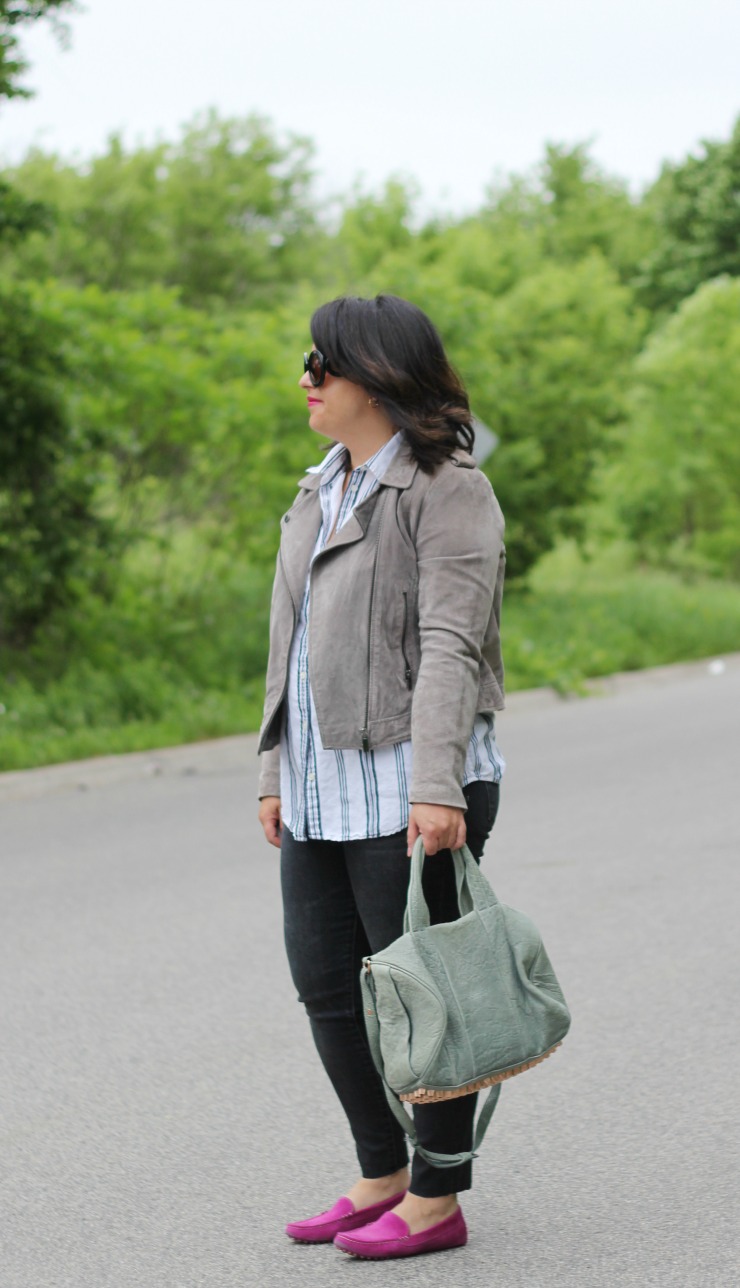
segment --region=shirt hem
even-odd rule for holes
[[[356,834],[346,835],[329,835],[323,834],[319,837],[303,835],[297,835],[287,820],[282,820],[295,841],[331,841],[341,843],[364,840],[379,839],[405,833],[408,826],[408,821],[401,826],[393,829],[369,833],[362,831]]]

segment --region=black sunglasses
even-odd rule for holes
[[[327,372],[334,377],[340,374],[333,370],[325,356],[318,349],[312,349],[310,353],[304,353],[304,373],[308,372],[312,387],[320,387],[323,383]]]

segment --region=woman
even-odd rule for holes
[[[430,320],[414,304],[381,294],[373,300],[342,298],[320,307],[310,321],[314,350],[303,358],[310,427],[335,442],[322,464],[309,470],[290,511],[284,516],[272,602],[265,714],[261,733],[260,818],[268,841],[280,847],[286,946],[293,979],[308,1013],[317,1049],[347,1115],[357,1148],[362,1175],[326,1213],[287,1225],[288,1236],[306,1242],[335,1242],[345,1251],[374,1259],[461,1246],[468,1236],[456,1195],[471,1185],[471,1161],[445,1170],[432,1166],[423,1153],[471,1151],[475,1095],[415,1108],[419,1146],[409,1175],[404,1134],[390,1111],[367,1045],[359,993],[361,958],[386,946],[402,933],[411,848],[421,834],[427,855],[423,886],[434,922],[458,916],[450,849],[466,843],[478,859],[495,818],[503,763],[494,740],[494,711],[504,706],[499,620],[504,571],[503,519],[490,485],[469,454],[474,437],[468,400]]]

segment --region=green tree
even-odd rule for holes
[[[637,363],[629,403],[629,416],[620,455],[604,472],[600,488],[603,500],[634,542],[640,556],[648,562],[740,578],[740,279],[722,278],[701,286],[649,340]]]
[[[303,274],[315,224],[310,197],[310,143],[293,136],[282,142],[266,120],[255,116],[240,120],[222,120],[211,112],[189,124],[178,141],[127,151],[118,136],[110,138],[106,152],[82,168],[35,150],[10,175],[25,197],[53,205],[59,213],[53,236],[30,238],[16,254],[17,272],[42,278],[51,275],[83,287],[93,282],[107,290],[135,290],[156,283],[179,288],[186,303],[205,308],[220,303],[271,306],[281,291]]]
[[[344,285],[340,289],[352,289],[352,284],[361,281],[386,255],[400,250],[406,252],[410,250],[414,239],[411,225],[417,192],[413,187],[397,179],[389,179],[378,195],[364,192],[357,186],[344,208],[340,226],[332,245],[333,272],[339,274]]]
[[[494,183],[489,190],[487,206],[481,215],[492,234],[505,245],[511,242],[518,247],[517,259],[521,260],[524,243],[529,247],[529,264],[533,255],[541,262],[575,263],[594,251],[599,252],[624,282],[630,282],[655,241],[653,222],[640,203],[632,199],[624,182],[606,174],[589,155],[588,144],[583,143],[573,146],[547,144],[544,160],[529,174],[512,176],[505,182]]]
[[[646,195],[645,208],[654,220],[656,230],[655,247],[643,264],[638,283],[641,296],[652,309],[667,311],[674,308],[705,281],[721,274],[740,275],[740,121],[739,117],[728,141],[703,141],[700,153],[676,165],[664,164],[659,178]]]
[[[634,309],[630,293],[597,253],[570,268],[550,264],[522,281],[498,301],[488,338],[493,360],[484,385],[478,376],[471,387],[477,412],[499,435],[500,445],[486,466],[507,516],[507,546],[512,574],[524,573],[562,535],[579,535],[583,526],[583,504],[592,492],[596,465],[614,446],[614,431],[624,414],[624,386],[645,325]]]
[[[301,298],[290,310],[228,314],[204,313],[185,306],[173,290],[156,286],[140,292],[103,292],[97,287],[78,288],[48,283],[34,291],[36,305],[51,328],[63,333],[64,389],[71,414],[83,440],[97,442],[96,469],[99,505],[114,516],[127,545],[141,538],[162,544],[189,526],[209,545],[238,545],[241,554],[260,560],[273,558],[278,531],[274,516],[291,501],[296,482],[316,452],[305,426],[305,402],[298,387],[310,302]]]
[[[19,80],[29,66],[21,53],[18,30],[21,26],[43,18],[50,18],[60,36],[64,36],[66,30],[57,17],[58,11],[73,8],[73,0],[0,0],[0,100],[15,97],[29,97],[31,92]],[[52,220],[51,208],[40,202],[26,199],[5,181],[0,178],[0,250],[17,243],[33,231],[50,229]]]
[[[102,580],[103,550],[113,542],[113,526],[95,510],[94,439],[85,439],[70,419],[62,391],[63,360],[61,354],[63,330],[47,322],[23,287],[6,282],[0,283],[0,646],[24,646],[59,605],[70,601],[85,581]],[[70,8],[69,0],[0,0],[0,99],[29,95],[19,80],[27,66],[19,48],[18,27]],[[0,244],[6,249],[51,226],[51,211],[47,203],[27,197],[3,180],[0,184]]]
[[[163,179],[164,213],[175,251],[174,268],[167,282],[181,287],[185,301],[204,305],[213,299],[247,303],[275,303],[275,287],[302,276],[315,222],[310,198],[312,145],[305,137],[291,136],[282,143],[267,120],[259,116],[221,121],[213,111],[187,127],[181,143],[168,154]]]
[[[21,196],[12,186],[0,179],[0,246],[15,245],[32,232],[49,230],[52,224],[53,212],[49,206],[39,201],[30,201]]]
[[[118,137],[110,138],[106,152],[83,171],[37,149],[32,149],[11,177],[23,195],[55,210],[55,224],[52,236],[40,235],[27,239],[14,255],[20,277],[58,277],[83,285],[92,280],[109,289],[131,288],[150,283],[168,269],[169,238],[158,208],[157,171],[165,150],[164,145],[127,155]]]
[[[3,286],[0,295],[0,646],[25,645],[58,605],[69,601],[82,582],[98,579],[103,568],[102,551],[112,543],[112,526],[94,512],[93,499],[96,483],[94,460],[95,439],[84,439],[69,419],[61,388],[61,334],[40,315],[25,290],[15,286]]]
[[[577,535],[583,527],[583,505],[592,490],[596,463],[613,448],[615,431],[625,416],[624,393],[630,368],[644,335],[645,317],[635,309],[631,292],[597,252],[570,266],[545,262],[496,297],[459,279],[458,240],[452,239],[455,249],[450,263],[442,252],[427,266],[400,254],[386,259],[367,281],[364,293],[386,288],[413,300],[435,320],[453,361],[465,379],[474,412],[499,435],[499,446],[485,465],[506,513],[508,564],[513,575],[522,575],[562,535]]]
[[[59,11],[74,9],[74,0],[0,0],[0,98],[27,97],[32,93],[20,81],[28,66],[20,48],[19,29],[23,26],[43,18],[51,19],[58,36],[64,37],[66,29],[58,20]]]

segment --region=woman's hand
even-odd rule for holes
[[[279,848],[281,844],[282,824],[280,797],[272,796],[266,796],[261,799],[258,817],[269,843]]]
[[[422,836],[426,855],[433,855],[444,848],[459,849],[466,841],[466,825],[464,811],[459,808],[423,803],[416,803],[411,806],[407,836],[409,856],[418,835]]]

